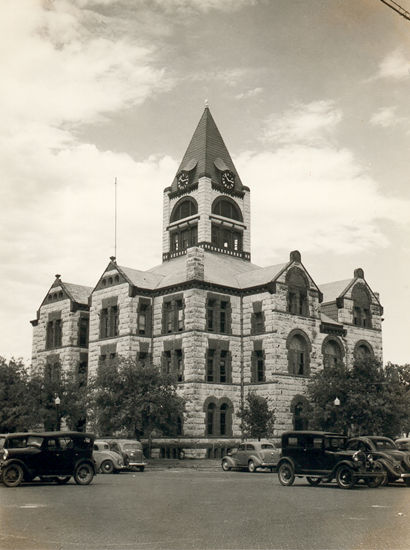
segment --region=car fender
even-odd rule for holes
[[[227,461],[230,467],[233,468],[237,468],[238,466],[234,459],[230,456],[224,456],[222,460]]]
[[[357,471],[357,467],[353,461],[346,459],[340,461],[335,465],[333,469],[329,475],[329,479],[331,479],[335,476],[336,472],[340,466],[347,466],[351,468],[353,470]]]
[[[7,466],[11,464],[16,464],[20,465],[23,470],[24,474],[32,475],[32,470],[30,470],[24,462],[17,458],[11,458],[4,461],[1,463],[0,470],[2,470]]]
[[[97,469],[95,460],[87,458],[82,458],[75,462],[73,470],[74,472],[76,469],[80,464],[87,463],[91,465],[93,469],[94,473],[94,475],[97,475]]]
[[[291,464],[296,474],[296,470],[297,470],[295,461],[290,457],[281,457],[278,462],[276,467],[278,471],[281,465],[281,464],[286,463],[286,462]]]
[[[248,463],[252,460],[258,467],[262,462],[260,458],[256,455],[250,455],[248,458]]]
[[[395,477],[399,477],[402,472],[402,468],[400,465],[400,469],[399,471],[395,470],[393,461],[380,457],[377,460],[377,462],[381,463],[386,470],[391,476]],[[396,464],[399,465],[399,463]]]

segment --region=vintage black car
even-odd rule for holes
[[[278,466],[278,475],[281,485],[289,486],[293,484],[296,477],[305,477],[310,485],[317,486],[321,481],[329,482],[335,479],[339,487],[345,489],[351,489],[362,478],[369,487],[378,487],[384,480],[384,470],[382,465],[370,455],[366,455],[363,451],[346,450],[347,437],[333,433],[308,431],[285,432],[282,436],[282,451]]]
[[[24,481],[31,481],[38,476],[43,480],[54,481],[60,484],[67,483],[72,475],[77,485],[89,485],[96,473],[95,463],[92,455],[93,449],[94,435],[89,433],[71,432],[50,432],[36,433],[17,433],[0,436],[0,480],[8,487],[16,487]]]
[[[394,441],[389,438],[381,436],[358,436],[350,439],[347,443],[347,449],[354,450],[361,450],[368,454],[369,453],[383,464],[385,471],[385,483],[393,482],[402,479],[408,488],[410,485],[410,452],[398,448]]]

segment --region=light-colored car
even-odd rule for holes
[[[122,455],[125,467],[134,470],[140,470],[142,473],[147,465],[147,461],[143,453],[143,448],[141,442],[137,440],[127,439],[113,439],[107,439],[110,449]]]
[[[400,438],[395,440],[395,443],[397,447],[400,451],[406,451],[410,452],[410,438]]]
[[[119,472],[125,468],[123,459],[121,455],[114,451],[110,449],[109,444],[104,441],[95,441],[93,449],[93,456],[97,466],[97,470],[104,474],[109,474],[115,472]]]
[[[239,445],[238,448],[229,453],[222,458],[221,466],[224,471],[228,471],[234,468],[246,469],[250,472],[255,472],[257,468],[269,468],[273,472],[278,462],[280,454],[280,450],[275,448],[272,442],[266,440],[262,440],[257,442],[246,442]]]

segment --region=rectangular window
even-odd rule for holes
[[[78,345],[81,347],[87,347],[88,345],[88,337],[89,321],[88,317],[80,317],[79,322],[79,326]]]
[[[178,382],[182,382],[183,380],[183,356],[182,351],[181,349],[177,349],[176,351],[175,349],[176,368],[177,372],[177,378]]]
[[[167,334],[175,332],[182,332],[184,329],[184,302],[182,298],[177,298],[167,298],[167,300],[163,302],[163,334]]]
[[[264,382],[265,380],[265,364],[262,350],[257,350],[256,353],[256,366],[257,382]]]
[[[62,323],[61,319],[56,319],[48,321],[46,328],[46,349],[52,349],[57,347],[61,347],[62,343]]]
[[[80,361],[78,365],[77,378],[79,387],[85,387],[87,383],[87,379],[88,363],[87,361]]]
[[[165,351],[164,354],[164,373],[167,374],[171,374],[172,369],[171,352],[172,351]]]
[[[142,304],[139,308],[137,326],[138,324],[138,334],[142,335],[146,335],[147,325],[147,307],[149,307],[145,304]]]
[[[220,435],[222,436],[226,435],[226,412],[225,410],[221,410],[220,413]]]
[[[222,350],[220,354],[220,363],[219,376],[219,380],[222,384],[227,382],[227,367],[226,363],[227,353],[225,350]]]
[[[215,350],[210,349],[209,351],[208,349],[207,368],[207,381],[210,382],[214,382],[214,358]]]
[[[118,336],[119,316],[119,309],[117,305],[108,307],[102,309],[100,313],[100,338],[104,338]]]
[[[304,352],[302,351],[297,351],[297,374],[302,375],[304,374]]]
[[[218,332],[224,334],[229,334],[231,325],[230,320],[231,314],[230,305],[230,301],[226,299],[226,297],[221,296],[220,298],[213,295],[212,296],[208,296],[206,308],[206,330],[212,332]]]

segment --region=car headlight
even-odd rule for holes
[[[2,458],[4,460],[6,460],[8,456],[8,451],[6,448],[3,453]]]
[[[366,458],[366,456],[363,451],[356,451],[353,455],[353,461],[358,462],[365,462]]]
[[[366,458],[368,459],[366,460],[370,463],[373,463],[374,460],[372,455],[370,454],[368,454]]]

